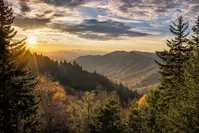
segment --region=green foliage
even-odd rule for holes
[[[111,81],[106,77],[95,72],[91,73],[87,71],[83,70],[83,68],[78,64],[76,62],[74,63],[63,61],[59,63],[50,59],[50,58],[41,55],[33,54],[29,60],[29,66],[32,70],[33,72],[43,74],[47,74],[51,76],[54,80],[59,81],[61,85],[62,85],[66,88],[68,93],[75,94],[78,92],[93,91],[91,90],[98,91],[105,91],[110,92],[114,90],[116,90],[118,93],[122,101],[127,103],[129,99],[133,99],[135,97],[139,97],[138,93],[130,90],[128,88],[121,84],[116,84]]]
[[[156,113],[157,113],[154,105],[158,105],[155,103],[157,102],[156,100],[159,95],[159,91],[155,90],[156,91],[151,91],[150,93],[145,95],[137,101],[138,100],[133,100],[129,109],[128,110],[128,114],[126,118],[126,124],[125,133],[157,133],[158,131],[158,124],[156,120]]]
[[[78,133],[91,133],[92,131],[92,125],[93,125],[95,120],[94,118],[96,111],[99,107],[99,100],[96,99],[96,94],[93,92],[86,92],[82,98],[78,100],[76,99],[70,102],[68,109],[67,108],[70,120],[70,128],[71,132]]]
[[[154,90],[152,91],[144,97],[145,99],[145,104],[141,105],[143,104],[140,105],[140,114],[142,119],[142,123],[145,125],[142,125],[142,132],[155,133],[159,132],[158,126],[159,124],[157,120],[158,120],[158,114],[157,116],[158,112],[157,99],[159,98],[160,94],[159,90]]]
[[[184,81],[185,64],[188,60],[190,57],[191,49],[187,43],[188,42],[186,37],[187,37],[189,33],[186,33],[186,29],[187,30],[189,25],[188,22],[184,22],[182,17],[181,15],[178,19],[178,23],[174,23],[170,26],[170,30],[176,38],[167,41],[167,45],[170,49],[161,52],[157,52],[157,55],[163,60],[160,62],[156,62],[159,66],[160,71],[159,71],[162,76],[161,78],[161,82],[160,89],[163,89],[162,90],[159,94],[159,98],[157,98],[157,103],[153,107],[157,106],[156,110],[157,114],[155,114],[157,117],[158,129],[160,129],[160,132],[173,132],[180,131],[175,127],[179,126],[176,124],[180,122],[180,118],[177,106],[180,100],[183,100],[180,93],[181,92],[183,91]]]
[[[199,107],[199,61],[198,63],[199,57],[199,16],[193,28],[194,35],[192,36],[192,40],[191,40],[193,48],[193,54],[191,58],[187,63],[186,65],[185,78],[185,82],[186,86],[184,87],[184,91],[180,94],[182,95],[184,100],[183,99],[180,103],[184,110],[182,111],[181,112],[182,116],[184,116],[184,123],[188,126],[185,126],[187,132],[198,132],[199,130],[199,111],[198,113]]]
[[[139,112],[138,102],[137,101],[133,101],[131,106],[129,110],[129,114],[127,120],[127,125],[126,125],[127,127],[125,131],[126,133],[130,133],[134,132],[137,133],[141,132],[141,120]]]
[[[188,23],[184,23],[181,16],[178,20],[178,24],[174,23],[173,22],[174,26],[170,26],[170,31],[176,36],[174,40],[168,41],[168,45],[170,49],[167,51],[157,53],[162,60],[162,63],[158,63],[160,67],[160,73],[162,74],[161,83],[160,90],[157,98],[155,96],[156,102],[152,104],[151,108],[156,113],[152,115],[155,117],[156,132],[169,132],[173,133],[177,132],[186,133],[191,132],[189,133],[194,133],[198,132],[198,115],[198,100],[199,96],[198,89],[199,64],[198,66],[199,54],[198,49],[199,43],[198,45],[199,18],[196,22],[196,24],[193,28],[194,34],[190,40],[186,38],[189,33],[185,33],[188,27]]]
[[[13,38],[17,33],[11,26],[14,20],[13,13],[11,8],[5,5],[3,0],[0,0],[0,132],[9,133],[25,132],[27,133],[32,132],[36,132],[35,126],[39,123],[35,119],[36,112],[37,108],[33,88],[36,82],[35,77],[30,72],[26,70],[27,58],[29,51],[26,50],[25,43],[25,39],[18,42],[12,42]]]
[[[104,105],[101,107],[100,108],[97,115],[97,123],[95,124],[96,130],[95,132],[100,133],[118,133],[123,131],[123,128],[121,122],[121,115],[120,111],[121,107],[120,100],[116,92],[112,92],[105,101]]]
[[[188,46],[186,37],[188,36],[189,32],[187,34],[187,31],[189,24],[188,22],[184,22],[182,16],[180,16],[177,23],[173,22],[173,25],[170,25],[170,29],[171,33],[175,36],[175,38],[170,40],[167,40],[167,45],[169,48],[169,50],[165,50],[160,52],[157,52],[157,54],[161,59],[161,61],[160,62],[156,61],[159,66],[159,73],[162,75],[161,80],[161,87],[159,88],[166,89],[167,89],[175,87],[175,82],[182,83],[184,82],[183,76],[184,70],[184,65],[183,65],[189,58],[190,54],[190,50],[191,50]]]
[[[121,110],[120,100],[116,92],[112,92],[112,93],[108,95],[106,99],[103,99],[103,97],[106,97],[106,94],[102,93],[101,94],[92,92],[86,92],[83,97],[82,97],[78,100],[74,100],[70,102],[68,109],[69,118],[69,122],[70,132],[79,133],[117,133],[122,132],[123,128],[122,122],[121,119],[121,115],[120,108]]]

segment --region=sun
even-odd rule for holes
[[[29,35],[27,39],[27,42],[28,46],[31,46],[36,44],[37,42],[37,38],[35,36],[31,35]]]

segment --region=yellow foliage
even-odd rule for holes
[[[36,88],[38,92],[40,92],[42,94],[52,94],[52,100],[55,101],[64,101],[66,98],[66,94],[65,89],[58,83],[60,82],[56,82],[51,80],[46,77],[42,76],[39,77],[39,82]]]
[[[138,103],[139,105],[143,105],[147,104],[146,99],[146,95],[145,95],[139,99]]]
[[[65,93],[61,92],[58,92],[54,93],[54,94],[52,98],[54,100],[60,101],[64,101],[66,98],[66,97]]]

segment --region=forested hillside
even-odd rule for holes
[[[83,94],[79,92],[82,92],[95,90],[98,91],[109,91],[117,90],[117,91],[123,100],[126,100],[131,99],[138,96],[137,92],[130,91],[128,88],[121,84],[117,84],[111,81],[106,77],[95,72],[89,72],[83,69],[80,65],[75,62],[72,63],[64,61],[59,62],[51,59],[49,57],[30,53],[29,62],[29,66],[35,74],[47,75],[49,76],[56,81],[59,81],[61,85],[65,87],[69,92],[76,94]]]
[[[159,75],[157,71],[158,70],[154,60],[158,60],[157,54],[151,53],[134,51],[130,52],[120,51],[116,51],[102,56],[98,55],[99,56],[83,56],[73,60],[83,66],[83,68],[91,72],[95,71],[103,75],[105,75],[112,80],[116,82],[120,82],[127,86],[132,90],[136,90],[142,93],[144,93],[148,92],[151,88],[156,88],[159,82]]]

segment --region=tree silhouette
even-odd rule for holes
[[[184,70],[183,65],[189,58],[190,53],[191,49],[188,47],[187,42],[187,38],[185,38],[189,35],[189,31],[188,33],[186,32],[188,28],[189,24],[189,22],[184,22],[182,17],[181,15],[178,19],[178,23],[173,22],[173,25],[170,25],[170,29],[171,33],[175,36],[175,38],[170,40],[167,40],[167,45],[169,48],[169,50],[166,50],[157,52],[157,55],[161,58],[161,62],[157,61],[156,62],[159,66],[159,72],[161,75],[161,88],[168,88],[168,86],[172,86],[175,85],[175,82],[182,83],[183,83],[183,76]]]
[[[0,132],[8,133],[27,132],[35,132],[34,125],[38,123],[32,119],[36,118],[35,117],[36,111],[36,106],[35,97],[33,94],[33,85],[36,83],[35,78],[30,72],[26,70],[27,58],[29,52],[25,46],[25,39],[18,42],[14,42],[12,41],[16,34],[17,33],[11,26],[14,20],[13,12],[11,8],[5,5],[3,0],[0,0]]]

